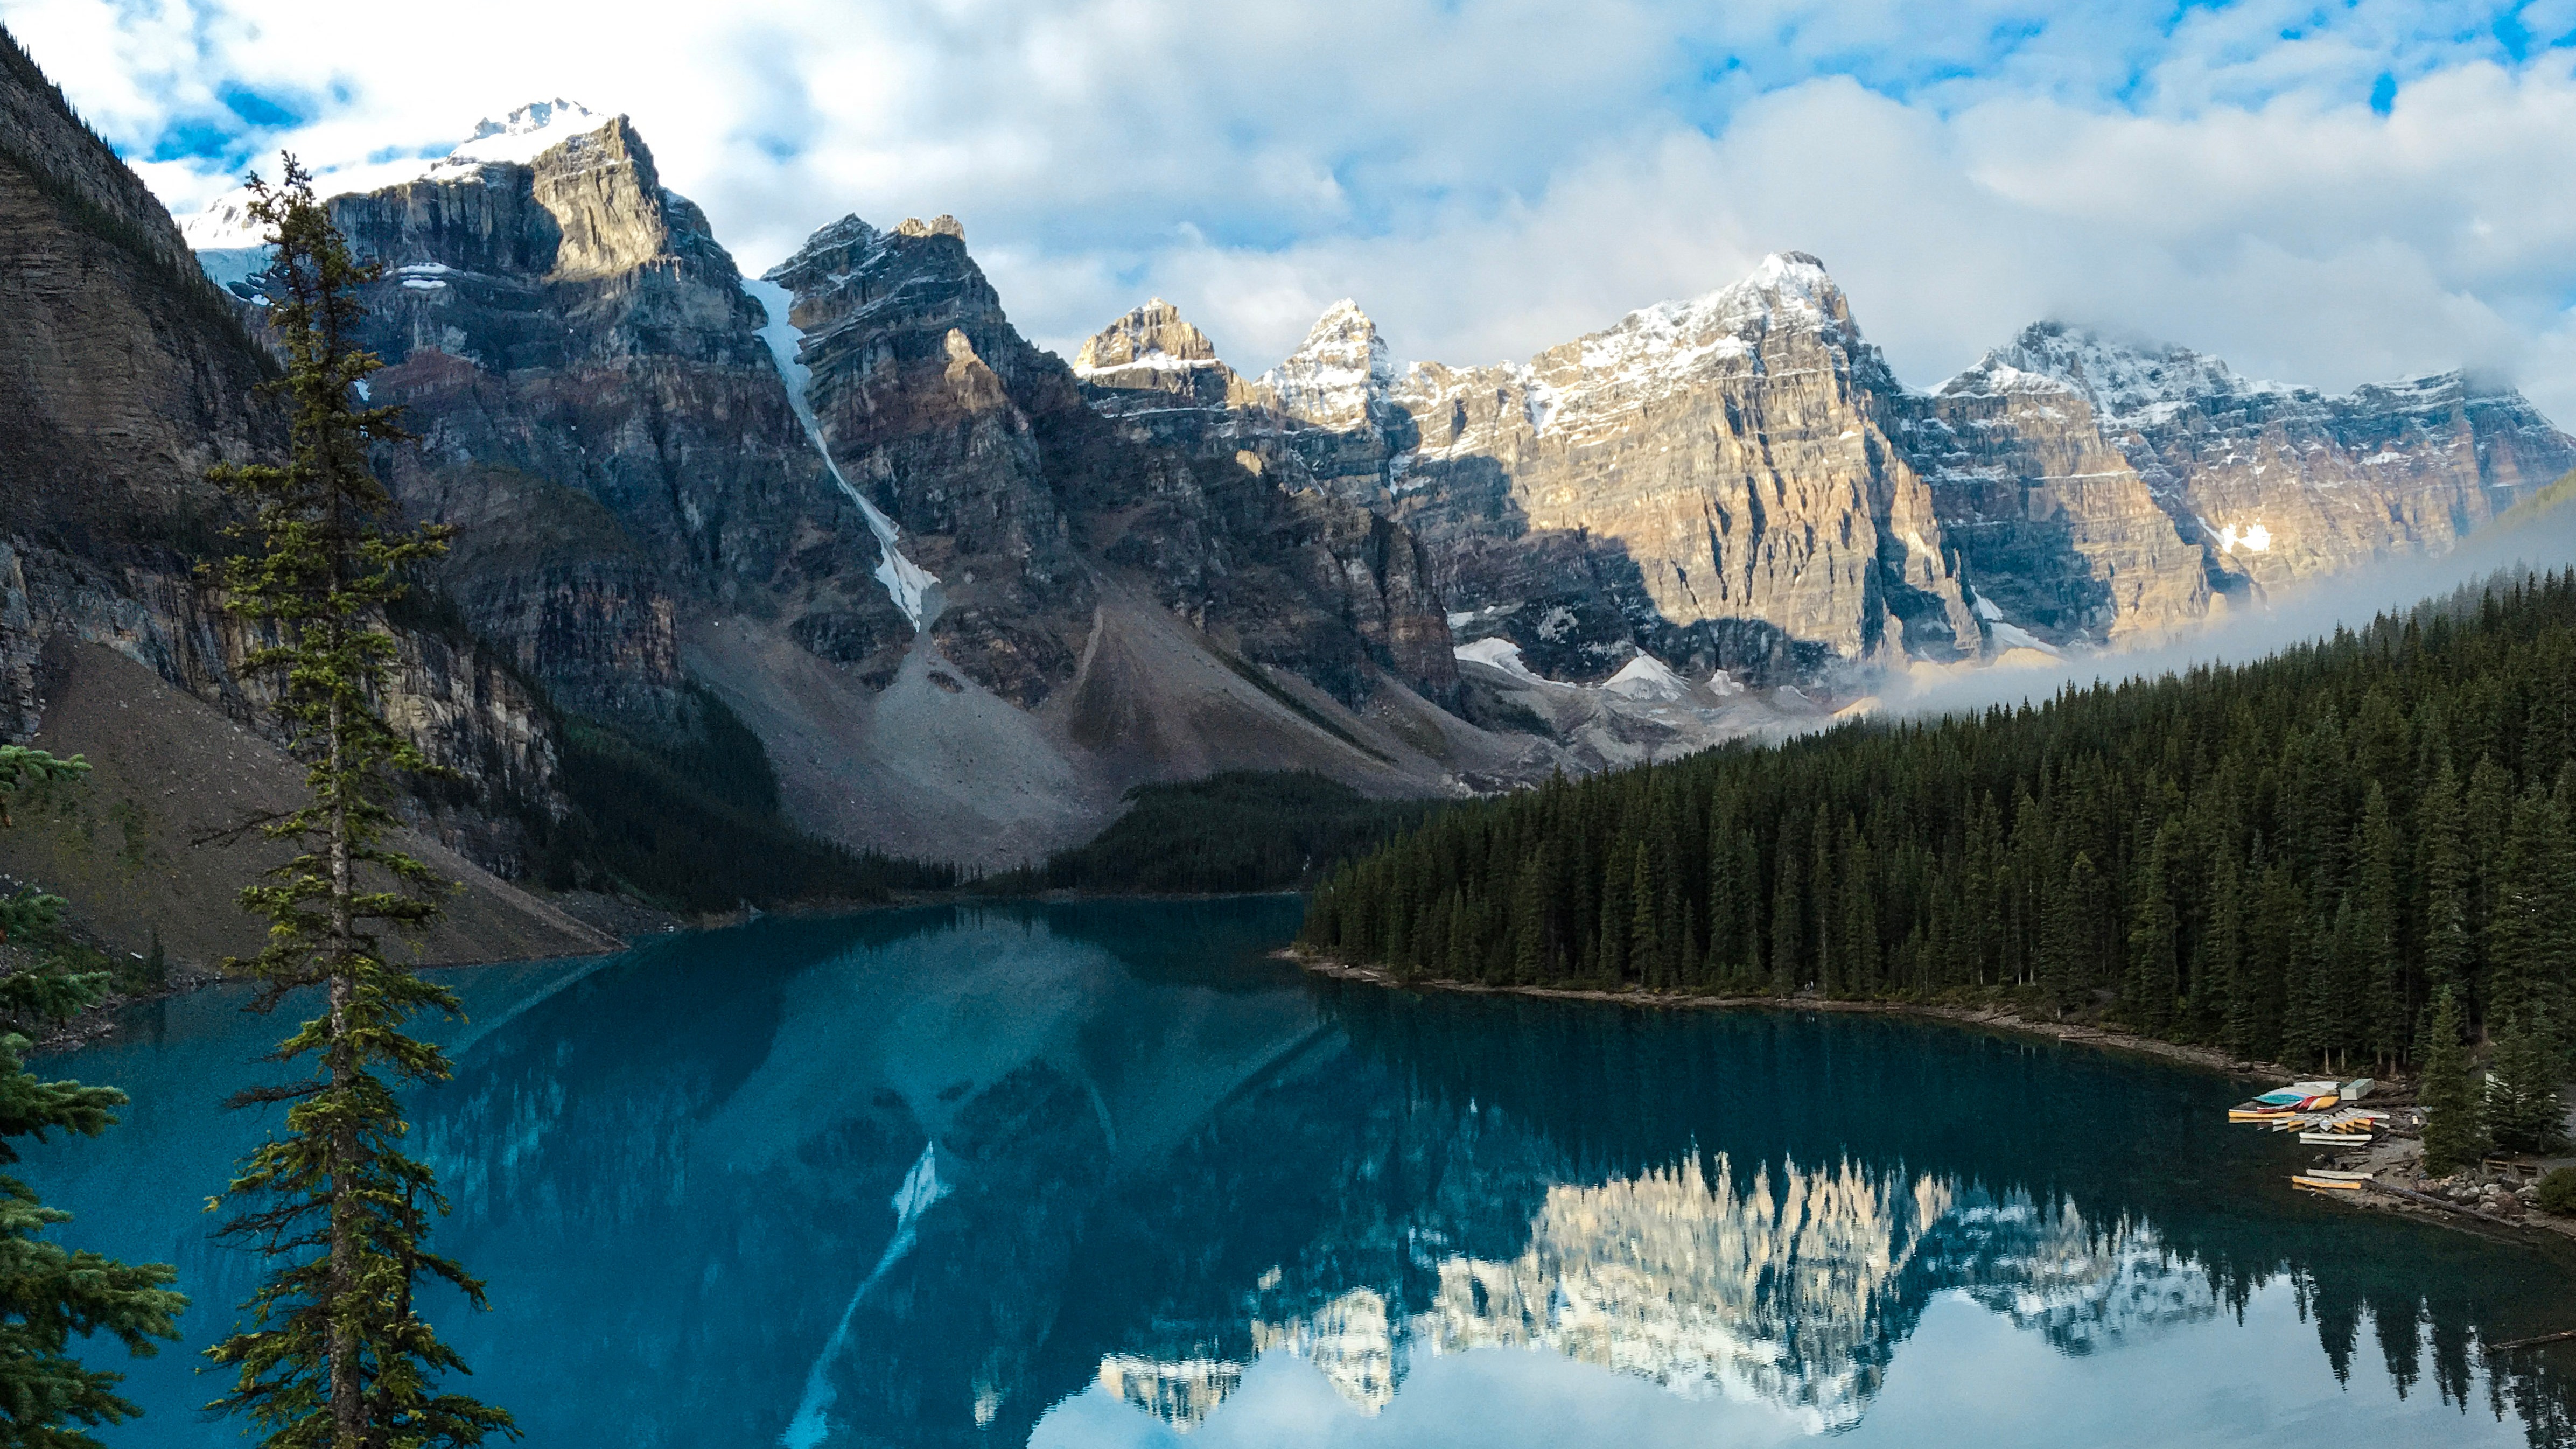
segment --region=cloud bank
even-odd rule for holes
[[[1359,297],[1402,355],[1465,363],[1523,357],[1652,301],[1722,286],[1771,249],[1822,255],[1902,377],[1928,386],[2041,316],[2088,322],[2201,347],[2250,373],[2331,388],[2468,364],[2510,375],[2564,423],[2576,410],[2576,0],[2516,6],[2223,4],[1801,3],[1539,5],[1528,0],[1329,0],[1221,7],[1170,0],[934,0],[906,4],[787,0],[755,7],[494,3],[365,9],[311,0],[0,0],[0,17],[178,211],[190,211],[283,145],[355,182],[445,150],[484,116],[557,94],[634,116],[672,186],[698,200],[747,269],[760,271],[830,219],[956,213],[1023,330],[1061,352],[1148,293],[1169,297],[1251,370],[1284,355],[1330,299]]]

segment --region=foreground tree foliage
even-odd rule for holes
[[[1924,722],[1861,723],[1775,747],[1741,746],[1450,810],[1333,875],[1311,903],[1305,947],[1415,975],[1498,983],[1574,983],[1722,993],[1859,997],[2016,996],[2026,1011],[2099,1014],[2145,1032],[2308,1068],[2403,1063],[2419,1053],[2436,993],[2455,990],[2466,1030],[2519,1022],[2552,1070],[2565,1071],[2576,946],[2576,572],[2508,578],[2252,664],[2062,692],[2044,705]]]
[[[275,712],[307,768],[310,803],[264,826],[299,852],[242,895],[244,908],[269,921],[269,945],[257,958],[226,963],[262,982],[256,1009],[273,1010],[293,993],[319,987],[322,1010],[279,1045],[274,1060],[311,1062],[305,1079],[239,1094],[239,1105],[289,1103],[283,1129],[244,1161],[229,1191],[250,1205],[222,1231],[259,1247],[273,1266],[244,1306],[251,1323],[207,1351],[237,1372],[232,1391],[213,1407],[249,1415],[269,1445],[319,1449],[470,1445],[512,1428],[509,1414],[436,1387],[441,1376],[466,1369],[413,1307],[423,1277],[451,1284],[479,1308],[483,1285],[426,1247],[431,1217],[447,1210],[428,1168],[405,1155],[398,1084],[446,1080],[445,1055],[402,1029],[420,1011],[456,1012],[453,994],[384,959],[373,923],[416,932],[435,918],[437,881],[421,862],[384,845],[394,771],[427,771],[427,761],[385,722],[376,702],[395,645],[378,620],[402,589],[402,572],[444,546],[437,530],[395,530],[391,499],[366,462],[370,442],[400,438],[395,409],[362,406],[361,382],[381,364],[348,342],[360,310],[354,289],[377,272],[355,262],[291,157],[278,189],[254,181],[252,216],[267,227],[275,253],[270,317],[289,364],[278,389],[291,404],[292,454],[286,465],[221,468],[216,478],[254,504],[256,548],[224,570],[233,610],[274,643],[253,653],[250,666],[277,681]]]
[[[187,1300],[167,1287],[177,1276],[170,1264],[132,1265],[46,1240],[45,1234],[72,1216],[45,1205],[33,1189],[14,1175],[0,1174],[0,1445],[13,1449],[95,1449],[99,1442],[83,1430],[128,1421],[140,1411],[114,1391],[122,1375],[88,1368],[71,1353],[71,1338],[109,1333],[137,1358],[155,1354],[155,1340],[177,1337],[175,1319]],[[0,899],[0,939],[28,958],[0,981],[0,1165],[20,1161],[13,1139],[45,1140],[52,1131],[96,1136],[115,1123],[126,1094],[111,1088],[42,1079],[25,1066],[31,1032],[70,1018],[105,994],[105,974],[65,972],[54,958],[64,901],[31,887]],[[87,765],[21,746],[0,746],[0,803],[26,785],[75,779]]]

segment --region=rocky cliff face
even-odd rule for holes
[[[0,41],[0,337],[0,736],[22,740],[39,729],[47,702],[40,661],[49,643],[102,643],[239,719],[251,719],[266,686],[238,670],[247,641],[196,576],[197,564],[215,551],[232,506],[204,477],[213,462],[253,458],[283,444],[283,427],[255,390],[269,364],[226,300],[195,266],[177,227],[138,179],[76,117],[12,40]],[[404,628],[387,711],[439,761],[461,770],[470,799],[416,805],[424,823],[479,863],[510,873],[522,856],[519,810],[562,811],[553,725],[542,701],[460,635],[425,626]]]
[[[404,404],[422,447],[387,451],[398,494],[414,513],[458,525],[461,532],[442,579],[474,628],[575,710],[652,728],[679,715],[678,615],[691,606],[737,608],[784,619],[848,656],[901,624],[870,576],[879,548],[857,510],[837,493],[805,440],[758,333],[766,318],[696,207],[661,186],[649,150],[623,119],[549,106],[486,125],[485,149],[528,159],[476,160],[473,142],[414,182],[332,200],[333,217],[359,253],[383,261],[388,274],[370,290],[368,344],[391,364],[375,380],[377,400]]]
[[[2152,490],[2103,435],[2088,400],[2053,382],[1990,359],[1926,397],[1906,399],[1898,435],[1923,472],[1987,629],[2001,648],[2028,647],[2022,636],[2058,645],[2080,641],[2117,647],[2154,638],[2206,616],[2212,591],[2200,548],[2181,537]]]
[[[2364,388],[2343,396],[2238,377],[2223,362],[2178,347],[2125,344],[2082,329],[2050,323],[2035,325],[1943,392],[1971,392],[2006,370],[2059,385],[2091,407],[2104,437],[2148,487],[2184,539],[2203,552],[2212,580],[2222,590],[2276,589],[2401,553],[2444,550],[2524,496],[2576,467],[2576,445],[2511,389],[2454,372]]]
[[[1606,679],[1643,648],[1695,669],[1786,673],[1829,652],[1848,657],[1952,656],[1978,638],[1927,486],[1886,431],[1900,388],[1852,323],[1847,302],[1811,257],[1784,255],[1743,284],[1693,301],[1635,312],[1615,327],[1512,366],[1395,368],[1372,322],[1348,301],[1328,309],[1303,346],[1233,405],[1242,438],[1281,437],[1257,452],[1285,456],[1321,488],[1402,522],[1424,541],[1451,611],[1471,636],[1508,638],[1535,669],[1554,678]]]
[[[1037,705],[1072,677],[1089,623],[1094,594],[1063,506],[1049,480],[1033,416],[1068,405],[1072,386],[1060,363],[1030,346],[1012,328],[951,217],[882,231],[852,216],[821,231],[768,278],[790,289],[811,407],[840,476],[905,532],[904,555],[938,582],[935,598],[921,620],[947,656],[981,683],[1023,707]]]
[[[1900,386],[1815,258],[1784,252],[1735,287],[1634,312],[1607,330],[1500,367],[1395,366],[1369,318],[1349,301],[1330,307],[1296,354],[1248,386],[1158,302],[1104,331],[1092,403],[1134,431],[1240,456],[1402,522],[1422,540],[1462,641],[1503,640],[1527,669],[1559,682],[1603,681],[1644,651],[1705,680],[1717,669],[1759,681],[1836,676],[1838,663],[1988,658],[2014,650],[2125,647],[2195,625],[2230,595],[2243,597],[2413,549],[2441,550],[2576,463],[2576,446],[2510,391],[2451,374],[2336,396],[2237,379],[2222,363],[2179,349],[2124,346],[2060,324],[2041,324],[1928,395]]]
[[[1088,409],[1076,371],[1021,338],[948,217],[881,230],[853,217],[825,228],[765,279],[743,278],[693,205],[660,185],[649,149],[626,122],[559,101],[521,109],[407,182],[329,203],[356,251],[384,263],[365,340],[391,364],[373,380],[376,401],[402,403],[423,444],[382,458],[407,509],[461,530],[440,579],[470,628],[571,710],[634,730],[687,733],[692,685],[713,687],[764,737],[800,822],[858,846],[1006,863],[1089,834],[1136,779],[1263,763],[1325,767],[1384,792],[1441,789],[1459,741],[1486,771],[1518,756],[1457,721],[1432,722],[1458,685],[1445,616],[1422,549],[1400,524],[1275,474],[1257,453],[1130,431]],[[257,267],[218,209],[194,225],[240,296],[257,293]],[[1216,427],[1255,395],[1236,378],[1208,398]],[[1192,348],[1175,320],[1121,359]],[[1382,728],[1347,712],[1392,710]]]
[[[938,580],[941,607],[929,629],[947,656],[1005,698],[1034,707],[1073,678],[1093,618],[1095,568],[1109,565],[1138,577],[1157,600],[1240,658],[1292,671],[1351,707],[1366,704],[1381,673],[1434,700],[1450,697],[1457,679],[1443,612],[1419,544],[1399,526],[1336,498],[1285,486],[1306,475],[1274,475],[1250,442],[1280,431],[1261,393],[1216,361],[1206,339],[1163,303],[1140,308],[1086,345],[1071,368],[1020,338],[949,218],[880,231],[853,217],[822,231],[771,277],[792,289],[814,409],[840,471],[904,531],[904,552]]]

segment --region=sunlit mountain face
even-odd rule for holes
[[[1906,1022],[1775,1013],[1655,1013],[1572,1004],[1404,995],[1311,982],[1264,954],[1294,929],[1294,901],[897,913],[848,922],[790,921],[666,942],[609,961],[467,974],[456,1083],[418,1098],[416,1131],[457,1205],[439,1241],[493,1284],[492,1314],[438,1310],[486,1394],[546,1445],[1343,1443],[1790,1442],[1825,1433],[1916,1444],[2054,1443],[2091,1426],[2250,1444],[2286,1418],[2435,1435],[2429,1442],[2568,1443],[2568,1381],[2550,1358],[2489,1353],[2486,1343],[2557,1326],[2576,1276],[2555,1261],[2290,1195],[2279,1144],[2225,1127],[2230,1081],[2144,1061]],[[167,1178],[208,1179],[263,1128],[216,1099],[254,1074],[265,1023],[207,995],[168,1004],[79,1069],[134,1091],[138,1108],[109,1140],[32,1162],[106,1249],[176,1260],[197,1303],[191,1342],[215,1337],[251,1280],[246,1259],[208,1245],[192,1200],[156,1216]],[[110,1431],[110,1445],[234,1443],[234,1426],[193,1416],[207,1392],[184,1350],[133,1366],[148,1434]]]

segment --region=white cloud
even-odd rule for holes
[[[1625,0],[1573,8],[1527,0],[1334,0],[1218,7],[1167,0],[951,0],[915,5],[788,0],[746,8],[476,1],[370,12],[316,0],[0,0],[5,20],[99,127],[137,156],[231,142],[237,158],[285,142],[322,165],[432,148],[524,99],[561,94],[634,115],[673,186],[698,199],[748,268],[765,267],[833,217],[956,213],[1022,327],[1062,350],[1149,292],[1171,297],[1252,370],[1293,347],[1324,302],[1357,295],[1404,355],[1465,362],[1524,356],[1653,300],[1722,285],[1771,248],[1823,255],[1904,377],[1928,384],[2043,314],[2095,321],[2200,346],[2254,373],[2333,387],[2467,362],[2515,370],[2546,409],[2576,419],[2576,88],[2568,52],[2540,48],[2576,23],[2576,0],[2512,11],[2367,0],[2329,10],[2265,0],[2212,9],[2117,3],[2076,12],[2007,0],[1935,8],[1886,0],[1758,0],[1722,7]],[[184,156],[140,167],[174,205],[190,208],[231,182],[223,161]],[[226,110],[247,89],[304,117],[263,131]],[[2383,71],[2400,83],[2387,116],[2366,104]]]

